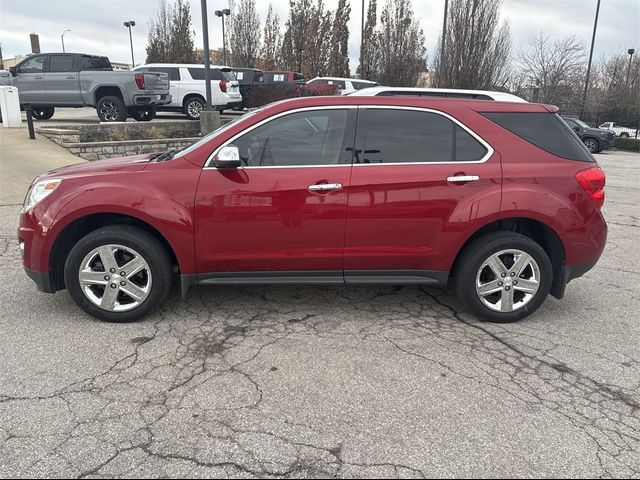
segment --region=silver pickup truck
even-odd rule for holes
[[[99,118],[104,122],[125,121],[129,115],[140,121],[151,120],[155,115],[157,106],[170,103],[168,75],[164,73],[118,71],[114,71],[107,57],[70,53],[33,54],[10,69],[8,74],[0,76],[0,84],[9,84],[18,88],[19,100],[22,108],[30,104],[33,116],[37,119],[48,119],[53,116],[55,107],[79,107],[90,106],[95,107]]]

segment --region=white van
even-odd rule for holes
[[[206,90],[204,64],[183,64],[155,63],[135,67],[135,71],[161,72],[169,74],[171,103],[162,106],[158,111],[179,111],[185,113],[189,119],[199,119],[201,110],[206,106]],[[242,98],[237,81],[231,67],[212,65],[211,70],[211,80],[212,102],[215,109],[221,112],[225,109],[229,109],[242,105]]]

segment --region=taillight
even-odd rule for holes
[[[598,167],[593,167],[576,173],[576,178],[578,182],[589,196],[597,208],[601,209],[604,203],[605,193],[604,195],[605,179],[605,173]]]
[[[145,89],[145,84],[144,75],[140,73],[136,73],[135,76],[135,82],[138,88],[138,89],[143,90]]]
[[[227,91],[227,82],[225,80],[221,80],[220,83],[220,90],[224,93],[228,92]]]

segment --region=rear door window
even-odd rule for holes
[[[53,55],[50,57],[49,68],[48,72],[73,72],[73,68],[74,58],[72,55]]]
[[[553,114],[541,112],[495,112],[481,114],[487,118],[530,143],[552,154],[566,159],[589,162],[595,162],[594,158],[577,136],[557,114]]]
[[[438,162],[481,161],[488,151],[476,138],[447,117],[436,113],[411,110],[391,109],[374,109],[365,109],[364,151],[356,156],[355,163],[417,163]]]

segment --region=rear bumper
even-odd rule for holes
[[[163,105],[171,103],[171,95],[165,94],[167,95],[137,95],[133,97],[133,101],[135,105]]]

